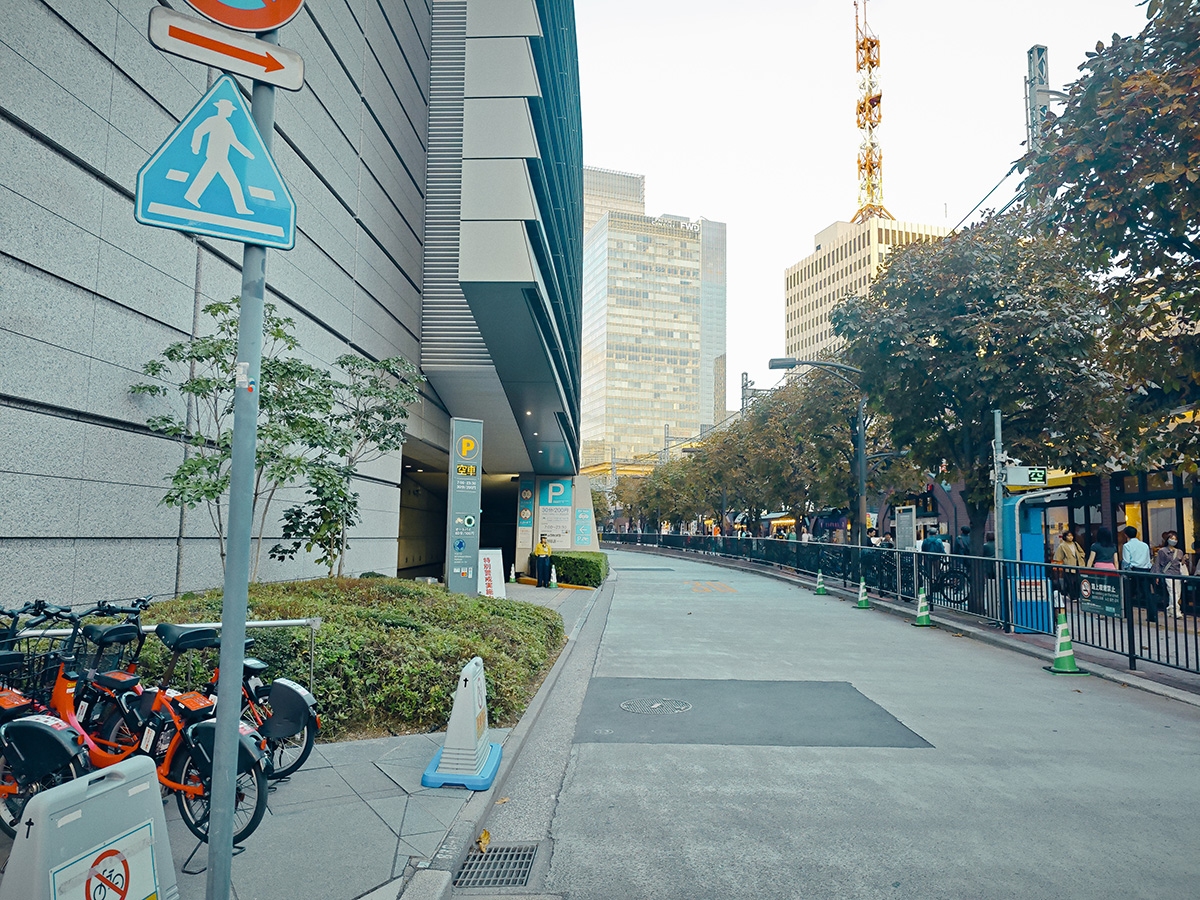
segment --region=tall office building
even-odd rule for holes
[[[619,211],[645,215],[645,176],[594,167],[585,167],[583,179],[584,185],[584,215],[583,230],[586,235],[606,211]]]
[[[603,210],[584,241],[582,452],[584,466],[650,454],[662,450],[666,438],[680,439],[699,434],[724,417],[724,385],[716,374],[724,369],[726,285],[725,224],[701,218],[697,221],[674,215],[652,217],[604,205],[610,198],[599,192],[590,198],[594,206]],[[585,168],[585,207],[590,172],[604,171]]]
[[[785,271],[785,345],[788,356],[808,358],[836,348],[837,340],[830,328],[829,315],[836,303],[848,296],[864,291],[890,249],[918,241],[939,239],[949,233],[947,228],[873,217],[861,223],[835,222],[815,236],[815,251]]]

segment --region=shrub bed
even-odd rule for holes
[[[501,726],[515,724],[564,644],[563,621],[557,612],[524,602],[449,593],[445,587],[392,578],[328,579],[250,587],[248,620],[322,618],[322,624],[316,633],[312,693],[317,697],[324,741],[371,735],[437,730],[448,722],[458,673],[474,655],[483,659],[487,681],[490,722]],[[309,684],[309,630],[305,628],[266,628],[247,632],[256,641],[248,653],[270,664],[269,677],[286,677]],[[222,593],[220,589],[154,604],[143,617],[144,624],[220,621]],[[164,647],[151,635],[143,652],[143,683],[152,684],[168,658]],[[194,659],[179,680],[204,681],[215,662],[215,655],[207,660]]]
[[[607,553],[590,551],[570,552],[552,553],[550,559],[551,565],[555,567],[558,583],[589,587],[600,587],[608,573]],[[527,572],[532,573],[536,572],[536,565],[532,553],[529,558]]]

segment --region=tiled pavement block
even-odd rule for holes
[[[375,890],[361,898],[361,900],[397,900],[400,891],[403,885],[403,879],[397,878],[381,886]]]
[[[382,760],[378,763],[379,769],[401,788],[409,793],[415,793],[425,789],[421,783],[421,779],[428,762],[419,767],[394,763],[387,760]]]
[[[399,833],[401,837],[406,837],[411,834],[421,834],[440,830],[444,832],[448,824],[428,809],[418,800],[410,799],[401,826]]]
[[[428,764],[438,749],[442,746],[444,739],[444,734],[424,735],[407,736],[400,740],[376,760],[381,763],[387,763],[400,762],[404,760],[423,760],[422,767]]]
[[[445,829],[422,834],[406,834],[400,840],[398,846],[398,853],[427,859],[431,859],[437,852],[446,836]],[[409,852],[404,848],[412,848]]]
[[[317,744],[304,764],[303,770],[308,771],[321,768],[327,768],[332,766],[333,764],[322,751],[326,745]]]
[[[407,808],[408,800],[406,795],[366,799],[366,805],[397,835],[401,834]]]
[[[414,805],[424,810],[434,817],[444,828],[448,828],[454,821],[460,810],[472,794],[466,791],[461,791],[458,798],[452,798],[441,796],[430,796],[433,792],[428,791],[412,795],[409,800],[410,808]]]
[[[354,790],[336,770],[329,768],[312,771],[302,770],[296,774],[290,782],[278,785],[268,796],[268,806],[272,809],[343,799],[355,799],[356,795]]]
[[[388,737],[358,741],[351,741],[343,743],[322,745],[321,749],[324,757],[335,767],[361,762],[372,762],[392,749],[396,741],[403,738]]]
[[[361,795],[384,795],[393,794],[400,790],[396,782],[392,779],[373,763],[350,766],[340,766],[335,769],[336,773],[356,792]]]
[[[238,898],[278,897],[285,893],[334,900],[356,896],[391,879],[396,837],[383,821],[365,812],[361,803],[339,803],[322,807],[318,816],[314,809],[297,810],[267,818],[247,845],[246,852],[234,863],[233,882]],[[298,863],[303,862],[303,892],[296,894]],[[284,885],[292,887],[281,892]]]

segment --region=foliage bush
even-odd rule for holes
[[[574,552],[551,553],[550,564],[555,567],[558,583],[589,587],[600,587],[608,573],[607,553],[580,551]],[[535,559],[531,554],[528,564],[528,572],[532,573],[536,571]]]
[[[500,725],[515,724],[564,643],[563,621],[557,612],[519,601],[452,594],[445,587],[392,578],[324,579],[302,582],[250,586],[248,620],[322,618],[316,634],[312,693],[316,696],[322,724],[320,739],[331,740],[370,734],[425,731],[443,728],[450,716],[456,679],[463,665],[476,655],[484,660],[491,722]],[[269,677],[287,677],[309,684],[309,628],[259,628],[247,632],[255,641],[248,653],[270,664]],[[213,590],[188,600],[178,599],[155,603],[143,617],[144,624],[220,621],[221,590]],[[196,684],[206,680],[217,660],[194,653],[185,656],[176,682]],[[169,656],[159,641],[150,636],[143,652],[143,683],[154,683]]]

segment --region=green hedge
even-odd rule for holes
[[[502,726],[515,724],[564,644],[563,621],[557,612],[524,602],[449,593],[445,587],[392,578],[330,579],[271,585],[250,585],[249,620],[321,618],[323,623],[316,633],[312,692],[317,698],[324,740],[439,729],[449,720],[458,673],[474,655],[484,659],[491,723]],[[269,677],[287,676],[307,685],[309,681],[309,631],[306,627],[255,629],[247,633],[256,639],[250,653],[270,664]],[[221,591],[214,591],[154,604],[143,617],[144,623],[220,621]],[[143,652],[143,683],[154,683],[167,658],[165,648],[151,635]],[[216,663],[215,657],[193,660],[183,666],[177,681],[203,681]]]
[[[580,551],[572,552],[552,553],[550,560],[556,571],[556,576],[559,583],[589,587],[599,587],[607,577],[608,571],[607,553]],[[536,573],[535,558],[530,554],[527,572]]]

